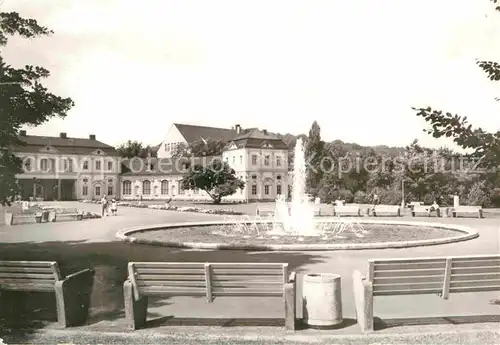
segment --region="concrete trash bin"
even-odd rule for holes
[[[303,322],[310,326],[334,326],[343,323],[342,312],[341,285],[341,279],[340,275],[334,274],[308,274],[303,276]]]

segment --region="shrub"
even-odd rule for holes
[[[389,189],[385,190],[379,190],[378,196],[381,204],[396,205],[400,204],[401,202],[401,193],[399,190],[393,189]]]
[[[484,182],[475,182],[471,187],[467,194],[463,204],[469,205],[480,206],[489,206],[490,200],[490,194],[486,191]]]
[[[358,191],[354,194],[353,201],[355,203],[360,204],[364,204],[369,202],[367,193],[363,191]]]

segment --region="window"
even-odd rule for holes
[[[65,158],[63,161],[63,172],[71,172],[73,171],[72,166],[72,159],[68,158]]]
[[[257,179],[257,176],[256,175],[252,175],[252,179],[255,180]]]
[[[225,157],[225,162],[228,163],[228,156]]]
[[[43,158],[42,160],[41,158],[40,165],[42,172],[47,172],[48,170],[48,160],[45,158]]]
[[[276,166],[281,167],[281,158],[282,157],[278,156],[276,158]]]
[[[163,195],[167,195],[169,190],[169,185],[167,180],[163,180],[161,183],[161,194]]]
[[[86,185],[85,184],[82,188],[82,194],[83,196],[87,196],[88,194],[88,186]]]
[[[101,194],[101,186],[97,185],[96,187],[95,185],[95,194],[96,196],[100,196]]]
[[[268,155],[266,155],[264,160],[264,164],[265,166],[269,166],[270,162],[270,156]]]
[[[179,180],[178,185],[178,194],[184,194],[184,189],[182,184]]]
[[[83,164],[83,170],[88,170],[88,161],[84,161]]]
[[[56,170],[56,160],[53,158],[51,158],[50,161],[50,170],[51,172],[55,172]]]
[[[95,162],[95,169],[97,170],[101,170],[101,162],[102,161],[98,160],[96,161]]]
[[[243,157],[244,156],[240,155],[240,164],[244,163],[243,162]]]
[[[277,180],[281,180],[281,176],[279,175],[275,178],[277,178]]]
[[[68,172],[73,172],[73,159],[69,158],[68,159]]]
[[[112,185],[108,185],[107,190],[107,195],[109,196],[113,195],[113,187]]]
[[[257,155],[253,154],[255,155],[252,155],[252,165],[257,165]]]
[[[264,191],[265,195],[269,195],[269,188],[270,186],[269,185],[265,185],[264,187]]]
[[[113,169],[113,162],[109,161],[108,160],[107,169],[108,171],[112,171]]]
[[[236,156],[233,156],[232,159],[233,166],[234,165],[236,160]]]
[[[165,151],[169,151],[169,144],[164,144],[164,149]]]
[[[131,195],[131,181],[124,181],[123,184],[123,194],[126,195]]]
[[[143,181],[143,185],[142,187],[143,189],[142,194],[145,195],[150,195],[151,193],[151,185],[150,181],[146,180],[147,181]]]
[[[277,185],[277,189],[276,191],[277,195],[281,195],[282,193],[282,187],[281,185]]]
[[[24,163],[24,171],[27,172],[31,172],[31,160],[32,162],[31,158],[26,158],[25,162]]]
[[[257,185],[253,184],[255,185],[252,185],[252,195],[256,195],[257,193]]]
[[[83,181],[85,183],[89,182],[88,181],[88,178],[84,178]]]

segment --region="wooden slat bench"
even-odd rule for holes
[[[360,216],[361,214],[361,210],[360,206],[355,204],[355,205],[334,206],[334,216]]]
[[[441,213],[440,207],[439,209],[438,207],[435,211],[431,211],[431,206],[425,206],[421,205],[423,206],[414,206],[412,209],[412,217],[423,216],[431,217],[433,214],[437,217],[440,217]]]
[[[401,216],[401,211],[400,206],[396,205],[377,205],[373,208],[372,215],[375,216],[397,216],[397,217]]]
[[[353,272],[353,285],[357,318],[362,330],[366,332],[373,331],[373,296],[387,296],[421,294],[435,294],[447,300],[450,293],[500,291],[500,255],[482,255],[480,256],[464,256],[421,258],[395,259],[369,260],[367,279],[358,271]]]
[[[452,213],[453,217],[456,217],[461,214],[464,215],[468,215],[470,214],[475,215],[479,218],[483,218],[483,211],[481,206],[460,206],[452,208]]]
[[[94,271],[86,269],[80,271],[62,278],[58,266],[57,262],[39,261],[0,261],[0,309],[9,309],[13,310],[19,306],[13,305],[16,299],[12,295],[21,292],[54,292],[56,297],[56,303],[58,322],[61,327],[76,326],[85,323],[87,318],[94,275]]]
[[[285,323],[286,329],[295,330],[295,272],[288,273],[288,264],[284,263],[189,263],[167,262],[129,262],[128,267],[129,276],[124,285],[125,311],[127,323],[132,329],[137,329],[145,324],[147,317],[148,296],[206,296],[208,303],[212,303],[214,298],[235,296],[248,297],[279,297],[284,299]]]
[[[83,218],[83,211],[79,211],[75,208],[57,208],[53,211],[55,212],[55,216],[54,221],[58,222],[59,221],[63,221],[82,220]]]
[[[42,212],[35,212],[31,211],[29,212],[24,212],[20,213],[14,212],[5,212],[4,214],[5,220],[5,224],[8,225],[14,225],[31,224],[40,223],[42,220]]]

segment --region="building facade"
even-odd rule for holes
[[[135,158],[128,160],[120,158],[115,148],[96,140],[95,134],[85,138],[68,138],[65,132],[56,137],[48,137],[27,135],[25,131],[21,131],[21,139],[26,142],[25,146],[15,148],[16,155],[23,159],[23,173],[17,176],[21,187],[21,197],[26,200],[32,197],[47,200],[66,200],[99,199],[105,196],[111,196],[123,200],[189,200],[210,201],[210,196],[203,190],[183,190],[181,181],[185,175],[188,164],[199,164],[206,166],[215,160],[222,160],[235,170],[236,175],[245,182],[245,187],[223,200],[242,201],[273,200],[279,195],[289,195],[288,160],[288,147],[280,138],[273,134],[256,128],[244,129],[237,125],[230,129],[174,124],[158,149],[158,158]],[[171,155],[179,144],[185,144],[202,139],[222,140],[227,143],[221,156],[213,157],[171,159]]]
[[[17,176],[21,189],[21,198],[25,200],[31,198],[47,200],[69,200],[102,198],[103,195],[120,196],[120,185],[119,176],[121,168],[120,163],[121,159],[114,148],[97,140],[94,134],[86,138],[73,138],[67,137],[66,133],[62,133],[57,137],[48,137],[27,135],[25,131],[20,131],[20,137],[27,145],[14,148],[14,153],[23,160],[23,172]]]

